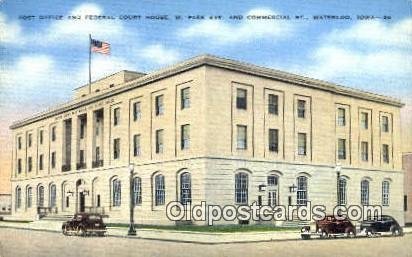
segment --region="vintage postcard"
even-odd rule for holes
[[[326,1],[319,0],[263,1],[148,1],[25,1],[0,0],[0,257],[123,256],[412,256],[412,0]]]

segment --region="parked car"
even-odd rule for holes
[[[403,230],[401,226],[399,224],[393,217],[386,215],[382,215],[379,217],[374,217],[362,222],[360,226],[360,230],[365,233],[366,233],[367,236],[379,235],[382,233],[390,233],[394,236],[399,236],[403,235]]]
[[[101,214],[91,213],[76,213],[72,219],[63,223],[62,227],[62,231],[64,235],[78,235],[83,236],[95,234],[95,235],[102,236],[106,233],[106,226],[103,221]]]
[[[342,219],[342,218],[338,219],[332,215],[327,215],[323,220],[317,221],[311,226],[306,226],[302,227],[301,232],[301,239],[309,239],[313,236],[318,236],[321,238],[335,237],[339,236],[354,237],[356,236],[356,228],[351,221],[346,218]]]

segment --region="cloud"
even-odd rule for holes
[[[22,44],[25,42],[23,37],[22,36],[22,30],[20,24],[17,22],[12,22],[8,20],[6,15],[0,12],[0,43],[5,43]]]
[[[163,45],[159,44],[156,44],[146,47],[141,50],[139,50],[137,54],[141,57],[146,58],[146,59],[156,63],[157,64],[162,65],[171,64],[176,62],[180,59],[180,55],[178,51],[173,49],[166,49]]]
[[[215,20],[205,20],[185,28],[178,31],[178,36],[182,38],[192,39],[194,38],[198,39],[200,38],[209,40],[219,44],[226,44],[242,42],[245,43],[258,39],[271,39],[276,38],[277,40],[284,39],[291,35],[295,27],[289,21],[264,19],[258,20],[249,20],[245,17],[250,16],[260,16],[277,15],[276,11],[266,8],[257,8],[251,10],[244,15],[244,20],[240,22],[231,23]]]

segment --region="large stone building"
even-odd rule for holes
[[[405,192],[404,197],[404,203],[405,219],[405,223],[412,224],[412,171],[412,153],[404,153],[403,156],[403,169],[405,173],[404,178],[404,188]]]
[[[112,221],[127,222],[129,218],[129,165],[133,164],[135,176],[133,190],[136,223],[148,224],[175,224],[166,218],[165,211],[168,202],[176,201],[225,205],[260,204],[281,205],[304,204],[309,201],[313,204],[323,204],[330,210],[338,203],[345,205],[382,205],[384,213],[391,214],[403,224],[403,180],[399,116],[402,103],[395,99],[297,75],[221,58],[206,55],[196,57],[150,74],[122,71],[75,90],[75,95],[72,101],[15,123],[11,127],[14,139],[12,183],[12,208],[14,217],[33,219],[38,212],[68,214],[78,211],[98,211],[106,213]]]

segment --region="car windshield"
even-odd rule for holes
[[[101,217],[97,215],[90,215],[89,218],[91,220],[100,221],[101,219]]]

